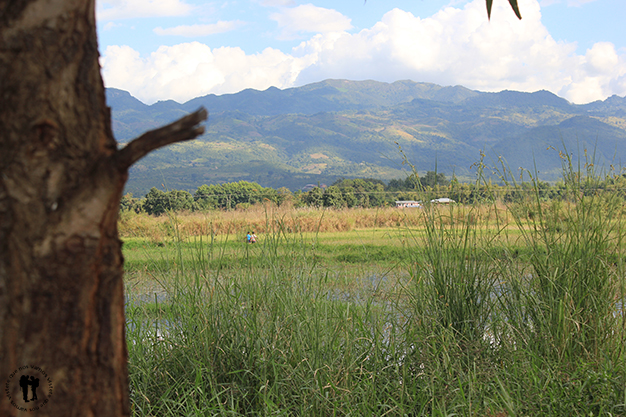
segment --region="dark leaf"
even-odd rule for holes
[[[521,20],[522,19],[517,2],[517,0],[509,0],[509,2],[515,13],[518,18],[519,19]],[[493,0],[488,0],[488,2],[491,2]]]
[[[516,15],[519,19],[522,19],[519,9],[518,5],[517,0],[509,0],[509,2],[512,8]],[[488,18],[490,19],[491,12],[493,1],[494,0],[486,0],[487,11],[488,13]]]

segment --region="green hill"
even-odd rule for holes
[[[421,172],[432,170],[468,178],[475,174],[470,167],[485,151],[488,161],[497,161],[500,156],[513,168],[537,168],[544,180],[556,180],[561,166],[559,153],[550,148],[565,149],[577,160],[587,150],[588,155],[595,155],[596,166],[622,166],[626,161],[626,99],[614,96],[604,101],[577,106],[547,91],[528,93],[509,91],[485,93],[459,87],[443,87],[432,84],[401,81],[390,84],[372,81],[328,80],[302,87],[283,90],[272,88],[264,91],[246,90],[236,94],[199,97],[182,104],[169,100],[147,106],[121,90],[107,89],[107,100],[112,109],[114,135],[122,144],[146,131],[170,122],[202,105],[210,111],[205,134],[193,141],[168,147],[142,160],[132,170],[126,190],[141,196],[153,186],[194,190],[200,185],[245,180],[276,188],[284,186],[294,190],[310,183],[331,183],[338,178],[367,177],[390,179],[405,176],[408,168],[402,164],[404,156]]]

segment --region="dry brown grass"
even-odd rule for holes
[[[379,228],[410,227],[421,227],[424,221],[424,213],[421,209],[374,208],[330,209],[298,208],[288,205],[278,206],[267,203],[253,206],[249,208],[229,211],[181,212],[171,215],[153,216],[131,213],[122,213],[119,224],[119,229],[121,237],[143,237],[155,241],[160,241],[178,231],[181,236],[202,236],[241,233],[249,230],[259,233],[282,232],[291,233],[334,232]],[[496,222],[498,217],[500,224],[507,224],[511,216],[504,206],[487,205],[479,208],[460,205],[456,205],[452,207],[444,206],[437,207],[439,219],[446,223],[470,222],[483,224]]]

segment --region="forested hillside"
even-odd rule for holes
[[[236,94],[199,97],[183,104],[169,100],[147,106],[121,90],[107,89],[107,98],[112,110],[114,135],[123,143],[147,130],[175,119],[203,104],[211,114],[205,134],[192,142],[174,145],[143,160],[132,170],[127,190],[141,196],[154,186],[191,191],[204,184],[214,184],[244,180],[255,182],[265,187],[299,189],[309,184],[330,184],[341,178],[376,178],[387,180],[401,177],[411,172],[402,164],[406,159],[421,173],[431,170],[470,179],[476,174],[471,167],[484,155],[483,161],[491,168],[500,168],[503,163],[515,171],[522,167],[538,171],[543,180],[551,181],[559,177],[564,152],[583,165],[592,161],[597,168],[626,167],[626,99],[617,96],[585,105],[574,105],[547,91],[528,93],[509,91],[486,93],[469,90],[461,86],[449,87],[405,81],[390,84],[371,81],[328,80],[302,87],[283,90],[272,88],[265,91],[245,90]]]

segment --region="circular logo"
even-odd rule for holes
[[[53,385],[51,379],[41,367],[37,366],[22,366],[10,374],[5,384],[5,393],[12,406],[21,411],[36,411],[47,405],[53,392]]]

